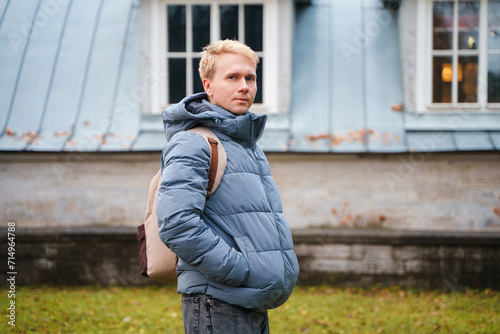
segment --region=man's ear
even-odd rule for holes
[[[208,78],[204,78],[202,81],[204,89],[209,98],[213,96],[213,94],[211,88],[211,80]]]

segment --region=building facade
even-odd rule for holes
[[[259,55],[259,93],[251,111],[270,115],[266,131],[259,144],[267,154],[284,202],[285,213],[293,230],[317,228],[346,229],[365,234],[372,230],[446,232],[481,233],[497,236],[500,230],[500,0],[455,1],[410,0],[394,1],[366,0],[126,0],[0,0],[0,189],[2,225],[15,220],[20,228],[136,227],[143,218],[148,183],[159,167],[160,152],[166,144],[160,114],[166,106],[202,89],[196,69],[201,47],[222,38],[236,38],[250,45]]]

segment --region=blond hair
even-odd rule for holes
[[[227,40],[220,40],[214,44],[208,45],[203,48],[202,57],[199,64],[199,72],[201,80],[205,78],[212,79],[214,75],[215,71],[215,61],[218,55],[225,53],[232,53],[244,55],[252,61],[256,68],[259,61],[258,57],[256,54],[251,48],[244,44],[238,41],[226,39]]]

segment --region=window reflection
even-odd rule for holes
[[[168,78],[169,88],[169,99],[168,103],[176,103],[182,100],[186,95],[186,58],[169,58],[168,61],[168,68],[169,74]]]
[[[467,57],[462,55],[459,59],[458,69],[462,69],[462,78],[458,78],[459,85],[458,90],[458,103],[472,103],[477,102],[477,93],[478,71],[478,56],[473,56]]]
[[[488,3],[488,50],[500,49],[500,0],[490,0]]]
[[[478,49],[479,30],[479,8],[480,4],[479,1],[461,1],[458,3],[459,19],[458,26],[459,31],[458,38],[458,49]]]
[[[262,74],[263,62],[263,58],[259,57],[259,63],[256,70],[257,78],[256,82],[257,84],[257,92],[254,101],[254,103],[262,103],[263,101],[263,96],[262,98],[263,92],[263,87]]]
[[[171,52],[182,52],[186,51],[186,6],[182,5],[167,5],[168,31],[167,50]]]
[[[453,25],[454,1],[440,1],[433,3],[433,48],[436,50],[448,50],[452,49]]]
[[[221,39],[233,39],[238,40],[238,5],[220,5],[220,31]]]
[[[488,103],[500,103],[500,55],[490,55],[488,61]]]
[[[433,57],[433,103],[451,103],[452,99],[452,80],[453,76],[452,57]]]
[[[488,103],[500,103],[500,26],[500,0],[488,0],[488,32],[487,36],[488,40],[488,50],[494,54],[488,54],[488,72],[487,76],[488,88]]]
[[[244,5],[245,21],[245,43],[251,48],[255,51],[263,51],[263,5]]]
[[[192,29],[193,33],[192,44],[192,50],[196,52],[201,52],[204,46],[210,44],[210,5],[192,5]]]
[[[204,91],[204,90],[202,82],[200,78],[198,69],[199,67],[199,63],[200,59],[198,58],[194,58],[193,60],[192,58],[193,66],[193,71],[192,75],[193,81],[193,93],[205,92]]]

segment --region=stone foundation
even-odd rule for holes
[[[394,284],[408,287],[449,289],[484,288],[500,289],[500,233],[390,231],[370,230],[294,230],[293,234],[296,252],[301,266],[299,284],[320,284],[325,283],[337,285],[369,286],[377,284],[386,285]],[[160,284],[153,280],[141,276],[140,272],[135,228],[111,228],[82,227],[69,229],[16,229],[16,284],[23,285],[53,284],[58,285],[131,285]],[[0,261],[1,283],[6,283],[7,261]],[[1,247],[0,254],[2,259],[7,259],[7,247]],[[1,229],[2,237],[7,235],[6,229]]]

